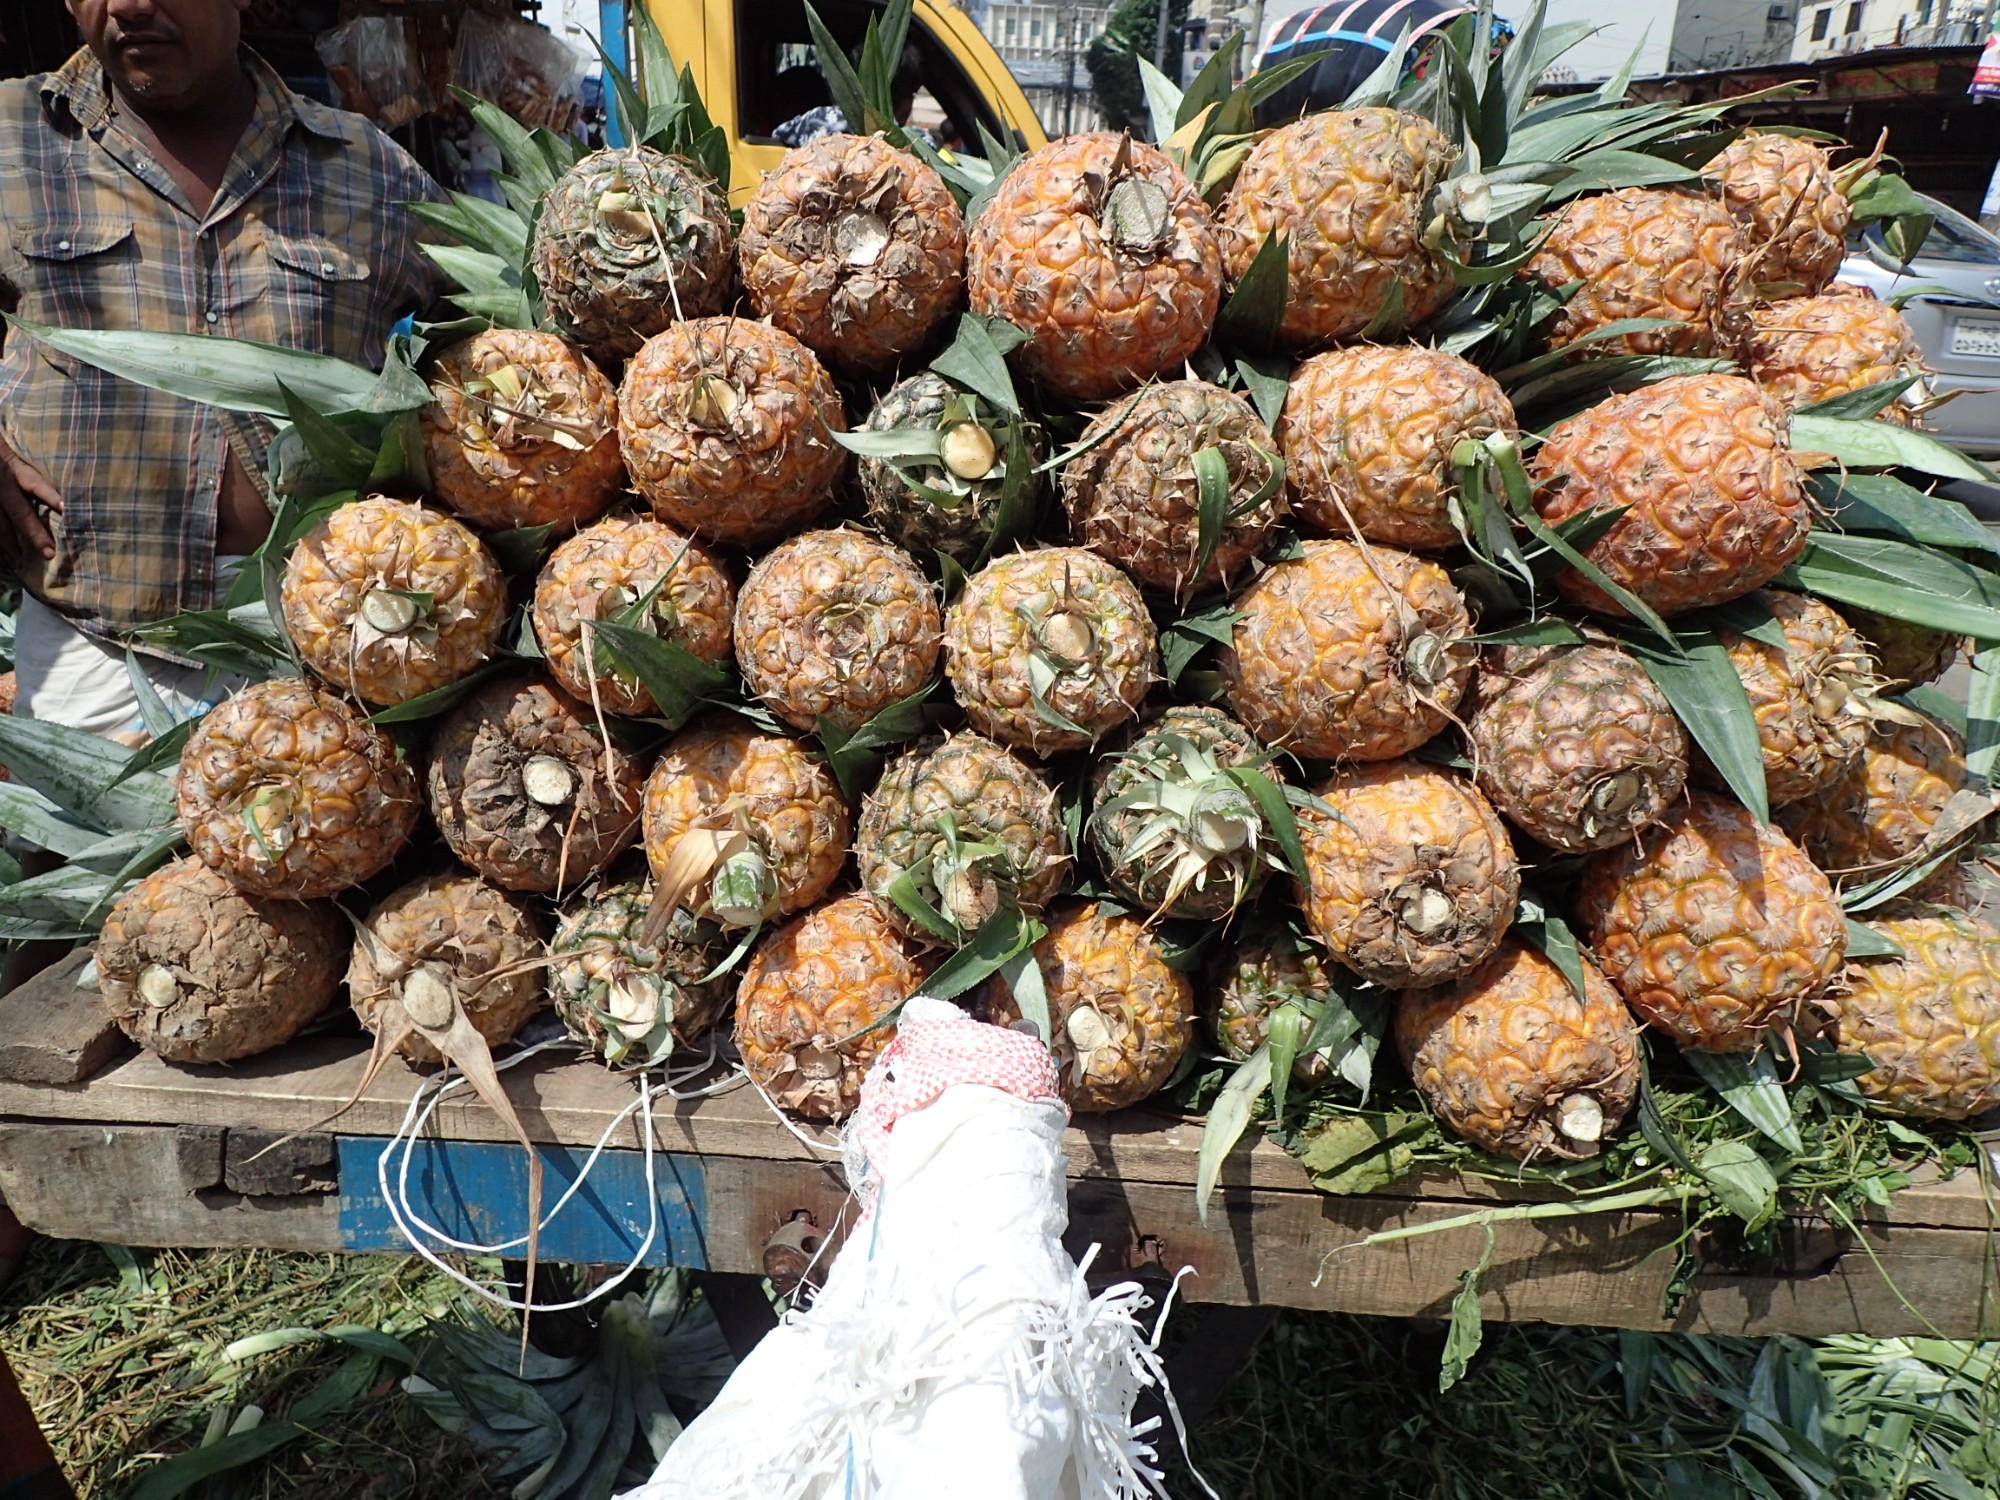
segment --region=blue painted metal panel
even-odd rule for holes
[[[632,70],[627,55],[627,18],[624,0],[600,0],[599,10],[600,28],[600,43],[611,65],[629,76]],[[606,143],[613,148],[626,145],[619,123],[612,84],[607,75],[603,89]]]
[[[520,1146],[420,1139],[412,1149],[408,1177],[408,1202],[424,1220],[457,1239],[490,1246],[523,1234],[527,1223],[527,1162]],[[549,1262],[620,1265],[630,1261],[645,1237],[648,1220],[645,1157],[639,1150],[606,1150],[591,1169],[588,1180],[539,1237],[538,1257]],[[706,1186],[700,1157],[659,1152],[654,1157],[660,1228],[643,1263],[705,1269]],[[387,1143],[379,1137],[338,1137],[341,1240],[346,1249],[357,1251],[406,1250],[408,1244],[392,1219],[378,1182],[378,1163]],[[574,1182],[589,1152],[544,1144],[539,1150],[544,1164],[543,1213],[547,1213]],[[395,1189],[401,1149],[389,1163],[389,1185]]]

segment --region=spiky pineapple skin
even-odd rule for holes
[[[1512,922],[1520,884],[1519,868],[1504,823],[1476,788],[1458,776],[1409,759],[1355,766],[1338,773],[1317,791],[1333,816],[1315,808],[1301,809],[1298,827],[1309,883],[1299,891],[1300,903],[1331,957],[1362,977],[1395,989],[1446,983],[1467,972],[1494,951]]]
[[[946,820],[960,843],[994,843],[1003,851],[998,868],[985,872],[994,897],[1037,916],[1058,891],[1069,864],[1068,840],[1054,788],[1036,771],[995,742],[973,733],[958,733],[937,744],[918,746],[892,761],[864,803],[854,839],[861,881],[886,918],[907,936],[925,944],[939,940],[910,919],[892,898],[891,889],[908,876],[927,900],[969,937],[987,914],[984,890],[967,893],[968,911],[955,915],[932,874],[918,875],[918,866],[947,856]]]
[[[1926,714],[1916,723],[1883,723],[1868,736],[1855,758],[1822,795],[1778,810],[1778,821],[1823,870],[1836,878],[1863,882],[1884,872],[1883,868],[1919,852],[1953,795],[1965,786],[1967,778],[1963,740],[1952,728]]]
[[[155,870],[118,900],[105,920],[96,948],[97,987],[120,1030],[148,1051],[173,1062],[222,1064],[283,1045],[329,1005],[338,987],[350,934],[331,904],[262,899],[242,892],[191,855]],[[142,976],[157,966],[177,981],[171,998],[162,1004],[142,991]]]
[[[1211,878],[1169,900],[1172,870],[1136,850],[1147,818],[1139,808],[1111,806],[1147,778],[1179,774],[1182,766],[1173,740],[1180,739],[1212,755],[1221,767],[1251,767],[1266,759],[1264,749],[1249,732],[1219,709],[1206,705],[1172,705],[1135,732],[1121,750],[1101,757],[1091,779],[1092,814],[1086,830],[1100,869],[1115,889],[1147,912],[1181,919],[1212,920],[1223,918],[1257,896],[1268,876],[1268,867],[1261,859],[1250,863],[1246,876],[1226,857],[1210,862]],[[1261,769],[1273,781],[1282,785],[1282,776],[1274,764]]]
[[[1051,1047],[1070,1087],[1070,1103],[1076,1113],[1105,1113],[1141,1102],[1165,1084],[1192,1040],[1195,1014],[1193,982],[1166,964],[1157,935],[1137,919],[1095,902],[1069,905],[1050,916],[1048,933],[1034,945],[1034,954],[1041,971],[1055,1035]],[[996,1019],[1004,1022],[1019,1014],[1007,1003],[996,1007]]]
[[[538,577],[531,614],[536,639],[552,675],[573,698],[622,716],[648,716],[660,710],[642,681],[605,661],[595,640],[585,647],[589,621],[613,618],[621,609],[654,594],[647,618],[652,632],[713,666],[728,662],[732,654],[736,588],[717,558],[705,547],[663,523],[643,516],[612,516],[576,534],[554,550]]]
[[[1278,445],[1246,399],[1203,381],[1190,379],[1152,384],[1132,400],[1114,403],[1095,419],[1079,443],[1104,439],[1063,470],[1062,496],[1074,538],[1123,568],[1142,584],[1178,597],[1241,576],[1286,513],[1281,486],[1273,486]],[[1225,517],[1209,558],[1199,570],[1200,487],[1195,456],[1210,447],[1220,451],[1227,470]]]
[[[1838,970],[1847,946],[1844,916],[1827,879],[1791,840],[1727,799],[1697,792],[1645,840],[1592,856],[1578,885],[1577,915],[1601,967],[1639,1017],[1683,1046],[1704,1051],[1744,1051],[1756,1046],[1759,1030],[1793,1003],[1819,989]]]
[[[1880,675],[1890,683],[1917,686],[1938,680],[1970,649],[1968,638],[1917,625],[1843,603],[1836,607],[1875,659]]]
[[[1846,254],[1846,234],[1852,215],[1851,206],[1835,185],[1827,147],[1796,137],[1753,130],[1738,138],[1707,163],[1703,173],[1740,226],[1746,250],[1755,258],[1755,280],[1760,284],[1787,283],[1808,297],[1820,292],[1834,279]]]
[[[680,837],[701,823],[742,810],[772,866],[777,885],[776,914],[789,914],[812,904],[829,889],[843,865],[851,829],[851,814],[830,771],[798,741],[764,732],[720,714],[685,729],[670,742],[645,785],[642,838],[655,877],[662,875]]]
[[[713,183],[689,163],[641,145],[593,151],[562,176],[545,197],[530,250],[530,264],[553,318],[568,337],[587,347],[599,362],[614,365],[678,318],[700,318],[723,312],[729,300],[734,257],[728,205]],[[598,213],[605,193],[620,190],[667,206],[666,225],[650,214]]]
[[[1457,286],[1448,260],[1427,242],[1433,194],[1456,156],[1443,134],[1420,116],[1383,107],[1315,112],[1265,135],[1249,152],[1217,218],[1231,285],[1241,281],[1268,235],[1286,236],[1288,291],[1279,338],[1290,348],[1318,348],[1355,336],[1387,308],[1393,289],[1402,289],[1404,324],[1416,326],[1444,305]]]
[[[248,685],[202,719],[183,750],[177,780],[177,814],[196,856],[239,888],[257,896],[303,900],[327,896],[366,880],[387,866],[409,838],[421,810],[415,773],[399,758],[395,742],[332,693],[302,679],[278,678]],[[260,796],[278,798],[269,826],[252,826]]]
[[[1083,133],[1056,140],[1016,164],[968,230],[967,289],[973,312],[1010,321],[1029,336],[1016,357],[1031,378],[1074,402],[1103,400],[1129,390],[1191,356],[1206,339],[1219,305],[1223,267],[1210,212],[1193,185],[1161,151],[1110,133]],[[1129,164],[1117,181],[1142,181],[1166,197],[1166,217],[1160,242],[1129,249],[1099,219],[1121,154]]]
[[[548,893],[577,888],[611,862],[638,834],[644,766],[600,735],[587,710],[544,681],[505,678],[478,690],[448,714],[434,735],[427,774],[428,805],[441,835],[460,861],[504,890]],[[528,790],[531,762],[552,763],[568,774],[574,791],[556,804],[542,805]]]
[[[722,930],[677,908],[657,942],[647,944],[642,937],[650,911],[651,887],[639,882],[626,882],[598,891],[565,912],[550,946],[549,985],[551,1000],[570,1035],[612,1066],[650,1067],[665,1060],[675,1047],[690,1048],[703,1041],[729,1010],[736,984],[732,976],[706,977],[728,957],[731,944]]]
[[[955,307],[962,292],[966,231],[959,206],[936,170],[881,137],[835,133],[796,148],[764,174],[747,204],[737,245],[740,280],[757,314],[799,339],[826,361],[852,371],[878,371],[924,346]]]
[[[867,894],[853,893],[829,902],[788,922],[765,940],[749,960],[737,992],[735,1038],[745,1066],[755,1082],[781,1104],[810,1120],[843,1120],[858,1104],[861,1081],[877,1056],[895,1036],[894,1024],[882,1024],[891,1011],[920,987],[924,972],[910,946]]]
[[[384,1004],[400,1000],[399,979],[384,973],[376,964],[374,952],[411,968],[426,967],[453,992],[473,1029],[492,1047],[510,1040],[548,1002],[542,974],[543,938],[540,922],[524,902],[463,871],[424,876],[391,893],[370,913],[365,924],[372,940],[355,943],[346,978],[354,1009],[363,1026],[374,1032]],[[417,1065],[436,1065],[446,1059],[425,1037],[413,1032],[398,1047],[400,1054]]]
[[[749,688],[781,718],[801,730],[815,730],[822,718],[850,734],[885,708],[918,692],[932,676],[941,648],[941,620],[936,594],[922,570],[899,548],[857,531],[844,529],[805,532],[780,544],[753,564],[738,598],[733,636],[737,660]]]
[[[1359,346],[1314,355],[1294,369],[1276,433],[1286,463],[1286,483],[1293,509],[1308,526],[1337,535],[1352,535],[1420,552],[1457,546],[1462,538],[1449,510],[1457,486],[1450,460],[1458,442],[1518,433],[1514,410],[1499,385],[1469,362],[1447,353],[1422,348]]]
[[[1269,1037],[1272,1013],[1283,1003],[1326,994],[1331,989],[1324,965],[1315,949],[1279,923],[1258,922],[1241,932],[1224,951],[1211,976],[1215,1007],[1212,1019],[1216,1043],[1224,1055],[1234,1061],[1247,1060]],[[1291,1076],[1301,1085],[1312,1086],[1327,1081],[1332,1071],[1323,1053],[1301,1051],[1294,1060]]]
[[[1902,313],[1868,295],[1822,295],[1786,299],[1753,309],[1743,347],[1743,361],[1751,377],[1791,408],[1806,406],[1923,371],[1922,349]],[[1892,415],[1902,409],[1893,405],[1883,414]]]
[[[507,612],[506,581],[500,567],[480,540],[458,521],[418,504],[377,497],[339,506],[297,544],[288,563],[280,596],[287,630],[304,664],[323,680],[376,706],[393,706],[461,680],[494,654]],[[402,635],[379,635],[364,616],[370,594],[378,590],[429,597],[412,628]]]
[[[1385,760],[1407,754],[1442,730],[1465,692],[1477,655],[1466,605],[1442,567],[1407,554],[1335,540],[1305,541],[1301,557],[1273,563],[1234,603],[1240,617],[1219,660],[1230,710],[1261,741],[1310,759]]]
[[[1711,374],[1673,377],[1607,400],[1558,425],[1531,461],[1536,510],[1554,525],[1589,510],[1628,508],[1583,554],[1605,575],[1663,616],[1728,601],[1761,587],[1799,555],[1808,539],[1813,514],[1789,448],[1787,416],[1776,400],[1740,376]],[[1573,569],[1562,571],[1557,585],[1568,598],[1595,613],[1623,615],[1623,606]]]
[[[616,389],[596,366],[551,333],[493,327],[474,335],[440,354],[431,376],[433,403],[422,412],[426,461],[433,493],[456,514],[479,528],[495,530],[548,524],[564,529],[592,521],[605,510],[623,484],[623,465],[618,451]],[[509,380],[521,383],[518,396],[504,387]]]
[[[1616,335],[1588,345],[1596,353],[1707,355],[1734,344],[1741,318],[1729,301],[1730,279],[1744,251],[1736,223],[1720,202],[1685,190],[1634,187],[1572,200],[1557,216],[1546,237],[1519,274],[1555,291],[1578,281],[1584,283],[1543,328],[1549,347],[1564,347],[1613,322],[1642,318],[1671,319],[1678,325]]]
[[[826,507],[845,468],[844,451],[828,433],[846,429],[841,397],[825,369],[807,347],[780,329],[741,318],[712,316],[673,325],[647,342],[627,365],[619,396],[621,450],[633,483],[661,519],[704,539],[752,548],[802,526]]]
[[[1589,643],[1572,646],[1492,648],[1476,681],[1476,703],[1466,725],[1479,787],[1509,821],[1546,846],[1567,853],[1586,853],[1626,842],[1658,819],[1679,796],[1687,777],[1689,750],[1686,734],[1667,699],[1636,659],[1608,645]]]
[[[911,487],[893,462],[863,455],[858,461],[858,474],[870,521],[891,541],[922,560],[940,552],[965,567],[977,566],[998,522],[1003,485],[998,477],[973,480],[956,506],[943,507]],[[935,429],[952,402],[963,397],[947,378],[925,370],[893,385],[870,412],[860,430],[874,433],[914,427]],[[915,470],[920,483],[941,489],[947,475],[942,465],[926,464]]]
[[[1156,631],[1140,592],[1124,574],[1090,550],[1070,547],[1025,551],[997,559],[969,579],[947,613],[944,634],[947,677],[973,728],[1005,745],[1043,755],[1088,747],[1137,713],[1154,679]],[[1043,636],[1056,618],[1081,622],[1089,637],[1086,655],[1057,657]],[[1061,667],[1042,704],[1075,727],[1054,722],[1038,707],[1031,679],[1031,660],[1039,651]]]
[[[1741,680],[1757,723],[1768,798],[1773,808],[1819,797],[1840,780],[1871,737],[1871,720],[1855,706],[1856,691],[1874,682],[1866,652],[1860,640],[1833,609],[1809,596],[1767,589],[1751,598],[1769,609],[1787,644],[1783,649],[1752,637],[1721,630],[1717,635]],[[1723,779],[1704,759],[1697,767],[1697,778],[1718,789]]]
[[[1603,1136],[1613,1135],[1636,1101],[1640,1082],[1637,1029],[1618,994],[1591,963],[1582,961],[1584,996],[1580,1001],[1562,971],[1532,947],[1511,940],[1451,987],[1407,992],[1398,998],[1394,1020],[1398,1050],[1421,1094],[1447,1128],[1488,1152],[1526,1162],[1543,1158],[1584,1159],[1598,1154],[1599,1139],[1571,1137],[1561,1129],[1561,1101],[1583,1095],[1601,1110]]]
[[[1958,1121],[2000,1106],[2000,932],[1959,912],[1936,910],[1930,913],[1872,921],[1866,925],[1902,949],[1902,957],[1850,962],[1824,1002],[1835,1018],[1835,1046],[1846,1055],[1866,1058],[1875,1066],[1852,1082],[1876,1106],[1899,1114]]]

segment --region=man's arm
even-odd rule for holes
[[[0,551],[17,564],[27,564],[31,550],[45,561],[55,559],[56,549],[53,536],[38,510],[38,505],[60,515],[64,500],[39,469],[15,453],[4,438],[0,438]]]

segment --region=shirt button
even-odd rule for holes
[[[219,320],[218,314],[214,311],[210,311],[205,314],[205,321],[212,325],[217,323]]]
[[[323,263],[320,268],[323,275],[330,277],[336,273],[336,268],[331,262]]]
[[[57,246],[58,252],[68,252],[71,248],[71,242],[65,239],[58,242]]]

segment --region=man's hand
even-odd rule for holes
[[[57,556],[54,539],[37,508],[38,504],[59,515],[64,509],[62,497],[36,467],[17,455],[4,440],[0,438],[0,551],[15,561],[25,563],[31,550],[47,561]]]

